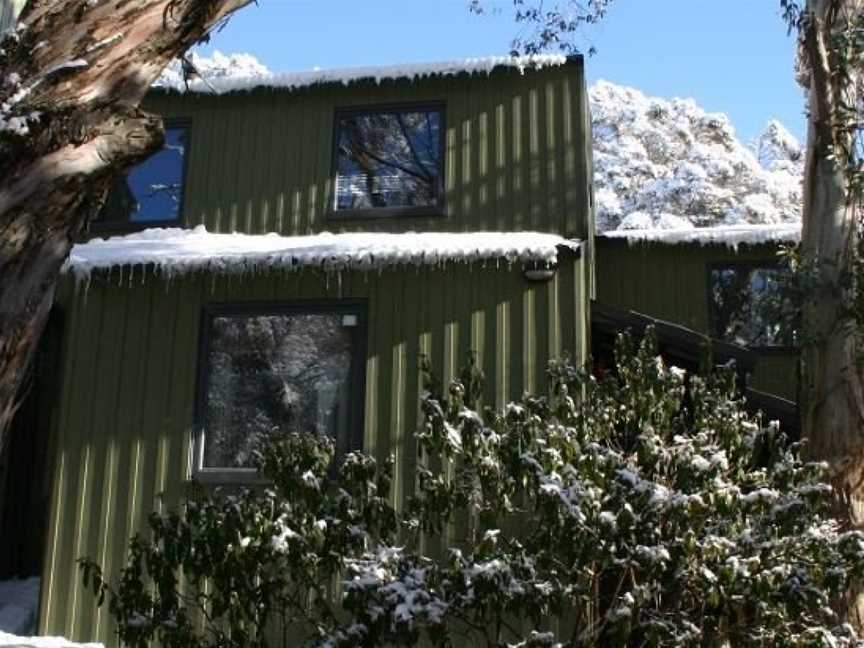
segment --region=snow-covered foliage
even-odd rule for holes
[[[136,536],[116,588],[107,587],[97,564],[84,562],[85,580],[107,597],[125,646],[143,648],[152,637],[168,648],[257,646],[266,629],[284,645],[335,647],[488,645],[493,646],[860,646],[833,606],[852,581],[864,575],[864,533],[842,529],[831,517],[831,487],[825,483],[827,466],[802,460],[799,443],[791,443],[776,426],[747,415],[732,388],[732,371],[702,378],[664,365],[650,335],[637,350],[626,336],[619,342],[617,371],[598,381],[563,361],[549,365],[550,393],[545,397],[528,396],[498,412],[478,409],[484,379],[473,362],[445,393],[430,379],[422,404],[416,481],[403,506],[394,509],[393,463],[351,452],[331,471],[332,444],[309,434],[289,434],[260,448],[257,461],[270,486],[194,497],[181,512],[152,515],[148,534]]]
[[[594,146],[594,160],[598,231],[621,229],[673,229],[691,226],[707,227],[719,225],[756,224],[778,224],[800,221],[801,184],[804,157],[802,147],[779,122],[772,121],[751,148],[739,141],[727,116],[719,113],[707,113],[692,100],[649,97],[635,89],[601,81],[590,88]]]
[[[422,233],[324,233],[306,236],[286,237],[274,233],[262,235],[208,233],[203,225],[190,230],[175,228],[153,228],[123,236],[94,240],[74,246],[63,270],[85,280],[94,270],[151,265],[158,271],[168,276],[203,270],[231,273],[240,273],[269,268],[288,270],[315,268],[332,272],[347,270],[376,270],[399,265],[439,266],[451,263],[479,263],[488,262],[556,264],[559,245],[574,248],[580,243],[556,235],[526,232]]]
[[[435,76],[450,76],[464,73],[473,74],[488,74],[497,67],[511,67],[523,72],[527,70],[562,65],[567,61],[565,55],[543,54],[524,56],[491,56],[438,62],[359,67],[284,73],[273,73],[252,55],[240,53],[225,55],[217,51],[210,57],[191,54],[190,61],[199,74],[186,85],[181,61],[172,62],[154,85],[158,87],[179,91],[212,92],[223,93],[253,89],[257,87],[296,89],[324,83],[349,84],[356,81],[373,80],[378,83],[384,80],[405,78],[414,79]]]
[[[16,73],[12,73],[0,79],[0,135],[7,134],[19,136],[26,136],[30,131],[30,125],[41,117],[39,112],[30,110],[24,106],[24,101],[32,91],[33,86],[23,86],[20,76]]]
[[[197,80],[191,80],[190,87],[195,88],[200,86],[202,90],[206,90],[209,84],[216,87],[220,84],[238,83],[241,78],[252,87],[259,84],[266,84],[273,74],[267,67],[251,54],[241,53],[224,54],[216,50],[209,57],[193,52],[188,57],[194,68],[195,72],[198,76]],[[154,86],[182,91],[187,89],[182,60],[174,59],[163,71]]]
[[[655,242],[672,244],[679,243],[697,243],[705,245],[725,245],[736,250],[740,244],[754,245],[762,243],[796,243],[800,241],[801,223],[720,225],[712,227],[695,227],[686,221],[681,227],[674,229],[657,228],[645,229],[627,229],[611,230],[604,233],[603,237],[625,239],[632,243],[639,242]]]

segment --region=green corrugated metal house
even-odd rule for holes
[[[753,307],[760,294],[772,289],[772,273],[778,271],[778,252],[781,246],[798,241],[800,225],[757,225],[720,227],[679,231],[643,230],[609,232],[596,238],[597,302],[616,308],[630,310],[678,324],[718,339],[748,347],[756,352],[757,361],[748,385],[754,389],[797,402],[797,352],[781,344],[773,335],[772,322],[758,324],[758,314]]]
[[[249,480],[249,449],[275,427],[332,434],[341,450],[358,447],[379,457],[396,454],[396,504],[412,492],[417,456],[412,434],[418,421],[419,357],[427,355],[443,379],[451,379],[472,353],[488,378],[484,402],[499,407],[525,390],[542,391],[547,360],[568,350],[579,362],[587,357],[590,301],[593,289],[593,229],[589,116],[582,58],[472,60],[464,64],[324,73],[192,86],[190,91],[153,90],[146,105],[166,117],[166,148],[116,184],[92,234],[124,238],[78,246],[58,295],[53,344],[60,349],[56,370],[36,381],[52,394],[50,412],[38,407],[27,431],[48,443],[43,537],[32,540],[42,550],[39,632],[115,644],[111,619],[82,586],[75,559],[89,555],[115,575],[123,563],[127,542],[152,509],[177,507],[192,480],[213,482]]]

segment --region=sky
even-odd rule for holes
[[[585,59],[589,83],[601,79],[635,87],[652,96],[693,98],[706,110],[727,113],[743,141],[756,137],[770,119],[777,118],[799,138],[804,136],[803,97],[793,78],[795,44],[779,15],[779,0],[615,0],[603,23],[583,29],[575,41],[584,52],[593,46],[597,53]],[[241,11],[201,51],[206,54],[216,48],[224,53],[248,51],[274,71],[287,71],[456,59],[509,52],[511,39],[523,28],[513,21],[511,0],[486,0],[487,14],[478,17],[467,10],[467,0],[262,0]]]

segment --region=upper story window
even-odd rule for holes
[[[775,266],[766,266],[742,264],[735,264],[709,268],[709,299],[712,333],[716,338],[741,345],[756,348],[777,348],[785,345],[780,338],[780,326],[775,317],[781,296],[781,277],[783,270]]]
[[[189,144],[189,125],[171,121],[165,125],[165,140],[163,148],[125,174],[116,177],[98,217],[92,224],[92,229],[139,229],[147,227],[179,226],[182,211],[185,165]]]
[[[222,306],[209,308],[204,317],[199,374],[197,414],[198,437],[196,451],[198,475],[227,479],[248,479],[253,476],[253,452],[263,443],[282,434],[295,432],[329,436],[335,441],[338,454],[359,446],[360,414],[362,399],[362,346],[364,334],[361,307],[356,303],[332,302],[315,305]]]
[[[337,215],[352,216],[385,216],[441,214],[443,206],[444,110],[442,104],[343,110],[337,111],[335,130],[335,185],[334,210]]]

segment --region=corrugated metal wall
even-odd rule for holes
[[[777,244],[741,245],[737,252],[723,245],[645,243],[641,242],[630,244],[627,240],[598,237],[596,259],[597,301],[610,306],[634,310],[705,332],[709,331],[708,264],[765,260],[769,262],[776,262]],[[761,354],[752,381],[754,388],[795,400],[797,386],[797,359],[793,354]]]
[[[590,123],[581,58],[575,58],[563,66],[522,73],[514,69],[500,68],[489,75],[462,75],[409,80],[322,85],[295,91],[264,89],[218,96],[202,94],[153,93],[146,104],[153,110],[169,117],[191,119],[191,141],[183,211],[187,226],[205,224],[209,231],[279,232],[287,235],[312,233],[324,230],[416,231],[547,231],[586,239],[594,232],[590,198]],[[333,200],[331,172],[335,110],[340,107],[441,100],[446,104],[445,216],[351,220],[326,218]]]
[[[85,555],[100,561],[108,574],[117,574],[123,562],[128,539],[153,508],[175,506],[191,473],[188,466],[201,309],[206,303],[315,298],[359,298],[367,300],[368,328],[364,432],[365,450],[381,458],[394,451],[397,457],[395,487],[397,503],[412,491],[416,452],[413,435],[418,417],[418,355],[429,354],[440,376],[451,379],[474,349],[487,376],[486,402],[498,406],[528,390],[542,390],[546,361],[566,349],[579,358],[586,357],[586,277],[583,261],[566,251],[554,281],[532,284],[523,279],[520,267],[461,265],[437,269],[401,268],[378,273],[326,277],[313,272],[290,274],[277,272],[240,278],[200,276],[167,281],[149,276],[96,278],[86,291],[66,285],[60,301],[66,308],[65,358],[55,426],[56,446],[51,514],[45,552],[40,632],[114,644],[108,610],[96,610],[91,592],[84,590],[74,560]]]

